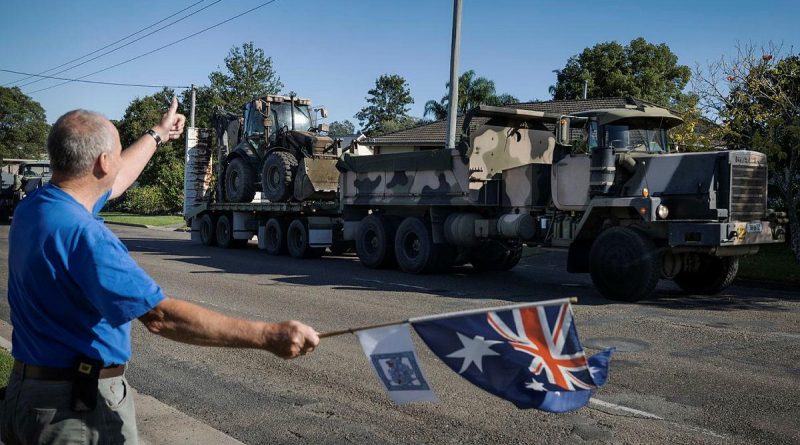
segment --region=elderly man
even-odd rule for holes
[[[135,181],[161,142],[180,137],[186,119],[176,112],[178,103],[174,98],[169,110],[157,124],[123,152],[117,131],[107,119],[93,112],[77,110],[65,114],[53,125],[47,142],[53,173],[51,182],[24,199],[16,209],[10,231],[10,249],[15,255],[9,263],[8,296],[13,327],[14,369],[1,406],[0,429],[3,443],[137,443],[134,404],[123,372],[130,357],[130,322],[138,317],[150,331],[176,341],[200,345],[264,349],[284,358],[292,358],[311,352],[320,340],[312,328],[296,321],[269,323],[235,319],[186,302],[165,297],[160,287],[132,260],[123,244],[96,216],[108,199],[119,196]]]

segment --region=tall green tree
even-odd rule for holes
[[[216,105],[220,105],[232,112],[238,111],[243,104],[255,98],[271,94],[277,94],[283,88],[283,84],[274,69],[272,59],[266,56],[263,49],[256,47],[253,42],[247,42],[238,47],[234,46],[230,51],[224,61],[226,67],[225,71],[214,71],[209,75],[210,85],[210,91],[213,95],[212,101]]]
[[[160,146],[139,177],[138,184],[145,189],[133,193],[137,197],[145,193],[151,206],[144,206],[134,209],[145,213],[168,212],[178,212],[181,208],[183,197],[183,152],[184,142],[182,138],[177,140],[167,142]],[[117,126],[123,147],[127,147],[139,138],[148,129],[158,122],[166,110],[168,101],[176,94],[172,89],[165,88],[157,93],[132,100]],[[189,113],[183,103],[179,109],[180,113]]]
[[[347,119],[343,121],[335,121],[329,124],[329,128],[328,135],[332,137],[340,137],[350,135],[355,133],[355,127],[353,123]]]
[[[364,133],[370,136],[386,133],[389,126],[395,132],[398,124],[405,125],[411,119],[408,115],[409,107],[414,102],[405,79],[401,75],[391,74],[384,74],[377,79],[373,88],[369,90],[365,99],[367,103],[354,117],[358,119]]]
[[[477,77],[475,70],[469,70],[459,76],[458,101],[457,113],[462,115],[471,109],[481,104],[501,106],[519,102],[517,98],[509,94],[497,94],[494,82],[484,77]],[[436,119],[444,119],[447,115],[449,103],[449,94],[445,94],[438,102],[434,100],[429,100],[425,105],[424,117],[430,115]],[[449,91],[450,83],[446,82],[446,87]]]
[[[769,162],[771,183],[778,192],[788,215],[791,237],[790,243],[796,258],[800,262],[800,170],[800,55],[792,52],[781,56],[781,48],[771,44],[759,49],[751,45],[737,48],[737,55],[730,60],[723,59],[710,65],[705,72],[698,70],[695,77],[695,89],[704,111],[719,123],[723,138],[729,147],[756,150],[766,153]]]
[[[583,98],[584,83],[588,82],[588,98],[623,96],[633,96],[665,106],[677,103],[682,97],[682,91],[691,77],[690,67],[678,64],[678,58],[665,43],[653,44],[640,37],[624,46],[615,41],[599,43],[590,48],[585,48],[581,53],[569,58],[564,68],[557,71],[557,83],[549,88],[555,100]]]
[[[40,158],[46,155],[46,141],[49,130],[44,109],[39,103],[23,93],[18,87],[8,88],[0,87],[0,156],[7,158]]]

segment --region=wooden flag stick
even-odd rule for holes
[[[321,333],[317,336],[321,339],[348,334],[353,334],[357,331],[365,330],[383,327],[407,323],[411,320],[407,319],[405,320],[395,321],[363,326],[355,327],[342,330],[332,331]],[[579,298],[572,296],[574,297],[569,297],[569,302],[573,304],[577,304]],[[501,311],[503,307],[498,308],[488,309],[487,311],[496,309]],[[520,306],[519,304],[508,308],[512,308]],[[535,305],[535,302],[528,305]]]

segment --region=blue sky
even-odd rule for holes
[[[94,76],[88,79],[114,82],[183,85],[207,83],[208,74],[219,67],[231,46],[252,40],[271,57],[287,91],[292,90],[330,109],[329,121],[348,119],[359,125],[353,116],[364,104],[365,94],[380,74],[395,73],[406,77],[415,101],[410,113],[421,118],[425,101],[442,97],[448,77],[452,0],[404,1],[358,0],[278,0],[272,4],[170,48]],[[533,0],[464,0],[461,70],[471,69],[495,82],[499,93],[509,93],[523,100],[548,99],[548,87],[555,82],[553,70],[563,67],[567,58],[598,42],[614,40],[624,43],[641,36],[653,43],[667,43],[682,63],[691,67],[734,53],[737,42],[751,43],[782,42],[785,48],[800,46],[800,1],[656,1],[552,2]],[[0,68],[37,73],[101,47],[198,1],[46,1],[30,2],[0,1]],[[31,95],[44,106],[50,123],[69,109],[84,108],[100,111],[110,118],[120,118],[132,98],[153,93],[154,89],[73,83]],[[128,47],[59,76],[77,77],[141,54],[260,4],[262,0],[224,0],[206,10]],[[26,93],[58,82],[49,80],[22,88]],[[10,82],[20,76],[0,72],[0,83]]]

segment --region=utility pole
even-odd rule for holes
[[[584,80],[583,91],[583,98],[584,100],[587,99],[588,95],[588,80]]]
[[[447,149],[455,149],[455,139],[457,120],[458,94],[459,66],[460,43],[462,0],[454,0],[453,21],[451,52],[450,77],[449,103],[448,114],[447,137]]]
[[[195,127],[196,104],[196,89],[193,83],[191,86],[191,97],[190,120],[190,127]]]

